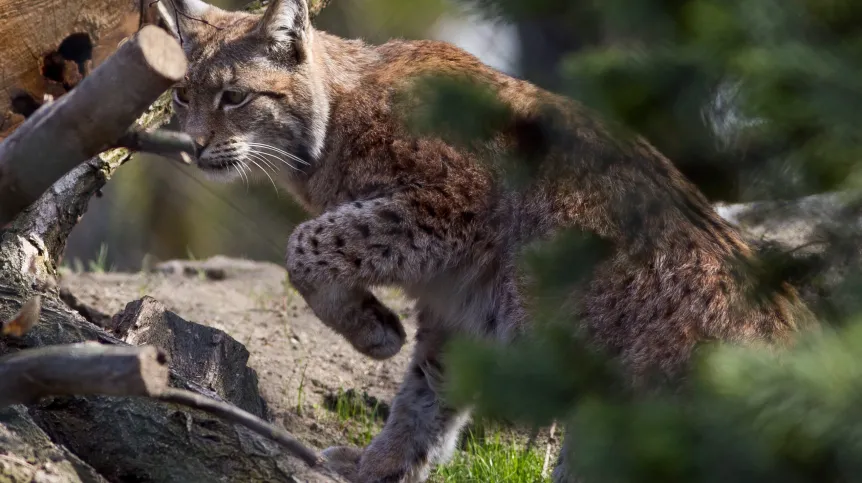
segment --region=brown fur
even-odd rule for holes
[[[612,255],[596,267],[588,284],[572,296],[573,308],[595,343],[620,359],[638,385],[654,370],[671,378],[681,375],[698,341],[785,343],[808,315],[790,288],[757,299],[749,296],[754,282],[743,268],[752,261],[750,249],[674,166],[643,139],[615,134],[581,105],[495,71],[451,44],[428,41],[392,41],[376,48],[311,29],[304,0],[274,0],[265,18],[207,8],[197,0],[175,1],[208,23],[180,19],[179,29],[191,61],[187,82],[188,106],[176,106],[183,127],[207,146],[199,159],[200,168],[222,174],[258,167],[261,174],[277,161],[296,169],[271,169],[315,218],[297,226],[288,244],[287,267],[292,282],[321,320],[369,356],[384,359],[400,351],[405,335],[398,318],[367,290],[373,285],[399,285],[417,300],[419,333],[414,360],[383,431],[362,453],[339,447],[327,452],[354,481],[423,481],[433,464],[445,460],[468,413],[445,406],[435,391],[445,373],[437,354],[453,333],[510,340],[529,325],[514,263],[525,244],[573,227],[598,235],[613,247]],[[497,137],[467,149],[437,137],[417,137],[404,126],[395,98],[424,74],[463,76],[492,90],[512,113]],[[537,180],[524,190],[507,189],[487,162],[514,154],[541,161]],[[223,86],[258,93],[241,109],[217,107],[214,100]],[[561,482],[572,478],[562,457],[554,478]],[[168,7],[164,18],[177,18]]]

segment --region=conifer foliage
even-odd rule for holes
[[[802,333],[795,348],[776,353],[715,343],[697,351],[691,376],[682,390],[630,395],[612,360],[587,348],[569,311],[561,311],[561,298],[603,254],[584,234],[566,234],[530,250],[524,266],[535,278],[534,332],[506,346],[491,342],[460,339],[450,346],[446,357],[452,373],[448,395],[455,403],[475,405],[479,414],[536,426],[562,421],[578,436],[571,450],[585,482],[862,482],[862,335],[859,276],[851,266],[831,289],[845,294],[840,305],[813,306],[825,323],[820,331]],[[529,18],[550,18],[565,23],[584,40],[554,68],[559,82],[551,87],[582,102],[612,122],[648,138],[714,200],[778,200],[839,190],[846,194],[847,215],[858,221],[858,189],[862,144],[862,2],[844,0],[462,0],[466,5],[490,17],[519,21]],[[474,87],[430,80],[430,108],[416,111],[416,126],[455,135],[460,139],[484,136],[501,118],[499,105]],[[824,249],[859,251],[858,243],[835,239]],[[780,274],[787,257],[763,255],[763,263],[777,265],[768,275]],[[530,176],[515,169],[509,176]]]

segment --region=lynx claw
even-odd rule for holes
[[[350,482],[355,483],[359,481],[359,465],[363,450],[359,448],[344,446],[334,446],[326,449],[321,453],[325,460],[325,466]]]

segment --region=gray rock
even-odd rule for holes
[[[123,311],[114,316],[111,323],[111,329],[114,335],[132,345],[153,345],[162,349],[169,355],[171,368],[190,380],[213,391],[227,401],[253,414],[265,419],[267,415],[267,405],[259,393],[257,373],[247,366],[249,352],[243,345],[221,330],[185,320],[169,310],[160,302],[146,295],[141,299],[128,303]]]

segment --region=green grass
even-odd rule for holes
[[[550,482],[549,478],[542,478],[541,474],[544,461],[545,445],[539,445],[529,451],[526,450],[526,438],[512,430],[494,425],[481,422],[470,427],[462,437],[460,448],[449,463],[436,469],[429,481],[436,483],[461,482],[474,483],[527,483]],[[325,400],[325,406],[334,416],[347,440],[345,444],[363,447],[382,429],[389,407],[364,393],[360,394],[352,390],[340,390]]]
[[[302,416],[303,412],[304,391],[305,381],[305,373],[307,368],[307,364],[305,364],[302,370],[300,382],[298,390],[296,409],[297,415]]]
[[[87,272],[100,273],[112,272],[115,271],[115,266],[108,266],[107,261],[108,251],[108,247],[104,242],[100,246],[99,251],[95,259],[87,261],[86,265],[82,260],[76,257],[71,262],[65,261],[61,264],[60,269],[66,271],[78,274]]]
[[[106,244],[102,243],[100,246],[99,252],[96,259],[88,263],[88,267],[91,272],[98,273],[104,273],[110,269],[107,266],[107,260],[108,248]]]
[[[457,452],[449,463],[436,469],[432,479],[434,483],[453,482],[525,483],[550,482],[550,478],[542,478],[541,474],[544,461],[544,447],[526,450],[524,441],[513,433],[502,430],[496,430],[482,438],[472,431],[466,432],[464,449]]]
[[[349,444],[362,447],[368,445],[375,434],[380,431],[389,408],[384,403],[380,403],[376,398],[371,397],[364,393],[360,395],[352,390],[346,391],[339,389],[338,393],[326,400],[326,407],[334,413],[342,431],[349,440]]]

